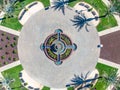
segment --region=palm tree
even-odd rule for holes
[[[9,2],[5,3],[4,2],[3,0],[2,0],[0,0],[0,3],[2,1],[1,6],[1,12],[2,10],[5,14],[4,18],[0,18],[0,20],[7,19],[5,18],[10,18],[14,16],[15,7],[17,0],[9,0]]]
[[[114,2],[111,1],[111,3],[108,7],[107,9],[106,7],[106,13],[105,14],[98,17],[90,18],[86,18],[86,16],[82,13],[81,13],[77,15],[71,20],[74,24],[72,25],[74,26],[79,29],[78,30],[79,32],[81,28],[85,26],[87,32],[89,32],[88,28],[86,27],[91,25],[88,24],[88,22],[94,20],[95,19],[102,18],[106,18],[106,17],[111,15],[112,14],[119,15],[120,17],[120,1],[118,0],[113,0]]]
[[[14,10],[15,10],[14,3],[12,2],[10,3],[9,3],[5,5],[4,6],[3,11],[4,11],[6,16],[9,17],[13,16]]]
[[[9,85],[16,80],[13,79],[9,79],[5,78],[6,79],[0,78],[0,88],[5,88],[7,90],[11,90],[11,87],[10,89]]]
[[[120,90],[117,88],[120,88],[120,76],[117,76],[120,74],[115,74],[117,73],[113,71],[108,77],[108,75],[104,75],[103,78],[105,78],[105,79],[107,83],[108,84],[113,85],[115,89],[116,90]]]
[[[69,0],[56,0],[58,1],[54,1],[53,4],[52,9],[53,7],[55,11],[56,10],[60,11],[60,9],[65,16],[65,6],[68,4]]]
[[[99,18],[105,18],[108,14],[108,12],[104,15],[97,17],[91,18],[87,18],[81,11],[81,13],[75,16],[74,17],[74,18],[70,20],[74,23],[73,26],[75,26],[76,29],[77,27],[79,32],[80,30],[81,29],[85,26],[86,31],[89,32],[88,28],[87,27],[91,25],[87,22],[93,21],[91,20],[95,20]]]
[[[83,88],[89,88],[93,85],[92,84],[91,82],[96,80],[97,79],[103,78],[100,76],[101,77],[96,77],[89,79],[87,79],[89,72],[85,75],[84,77],[82,73],[81,76],[77,75],[74,75],[74,78],[70,81],[74,83],[68,84],[67,83],[66,87],[74,86],[72,87],[77,88],[77,90],[79,90]]]
[[[108,5],[108,9],[107,12],[108,10],[108,15],[111,14],[119,15],[120,17],[120,0],[111,0],[110,3],[109,7]]]
[[[89,18],[87,19],[85,15],[82,13],[80,14],[82,15],[77,15],[73,17],[75,18],[70,20],[74,23],[73,26],[75,26],[76,29],[77,27],[79,32],[81,28],[85,26],[87,32],[89,32],[88,28],[86,27],[91,25],[88,24],[89,20],[90,21],[94,19],[95,18]]]

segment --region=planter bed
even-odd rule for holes
[[[8,64],[18,60],[17,48],[17,44],[18,36],[16,36],[14,35],[0,30],[0,67]]]

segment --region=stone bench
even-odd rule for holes
[[[25,14],[27,10],[23,10],[23,11],[18,19],[21,20],[24,15]]]
[[[31,86],[28,86],[29,89],[35,89]]]
[[[32,3],[32,4],[27,7],[30,8],[38,3],[36,2]]]
[[[95,11],[94,11],[91,12],[95,17],[96,13]]]

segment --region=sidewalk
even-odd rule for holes
[[[13,34],[19,36],[20,34],[20,32],[6,27],[0,25],[0,30]]]
[[[120,76],[120,64],[118,64],[111,62],[107,60],[105,60],[101,58],[99,58],[98,62],[108,65],[113,67],[118,68],[118,72],[116,73],[119,73]]]
[[[67,90],[67,88],[58,89],[54,88],[50,88],[50,90]]]
[[[105,35],[111,33],[115,32],[120,30],[120,26],[117,26],[109,29],[103,30],[105,31],[98,32],[99,36]]]
[[[50,0],[50,6],[54,6],[53,5],[54,0]]]
[[[110,5],[110,2],[107,0],[102,0],[107,6]]]
[[[5,14],[3,11],[1,12],[0,13],[0,18],[3,18]],[[0,24],[2,21],[3,20],[0,20]]]
[[[21,64],[20,61],[15,61],[17,62],[14,62],[5,66],[1,67],[0,68],[0,72],[4,71],[11,68]]]

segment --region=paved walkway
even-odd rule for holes
[[[50,90],[67,90],[67,88],[58,89],[54,88],[50,88]]]
[[[20,32],[6,27],[0,25],[0,30],[13,34],[19,36],[20,34]]]
[[[0,12],[0,18],[3,18],[5,14],[4,12]],[[0,24],[2,21],[3,20],[0,20]]]
[[[104,59],[101,59],[101,58],[97,61],[99,62],[113,67],[113,66],[117,68],[118,68],[118,72],[120,75],[120,64],[117,64]],[[117,27],[114,27],[110,29],[105,30],[101,32],[99,32],[99,36],[101,36],[115,32],[120,30],[120,26],[116,26]],[[12,63],[0,68],[0,71],[1,72],[10,68],[11,68],[20,64],[20,61],[15,61],[17,62]],[[6,32],[17,35],[18,37],[20,33],[20,32],[14,30],[1,26],[0,25],[0,29],[1,29]],[[51,90],[68,90],[66,89],[57,89],[51,88]],[[107,5],[109,3],[107,1],[109,0],[103,0]],[[118,16],[117,18],[117,20],[119,23],[118,24],[120,25],[120,21],[118,21],[119,20],[120,20],[119,18],[118,20]],[[108,87],[108,89],[106,90],[110,90],[112,89]],[[2,77],[1,73],[0,74],[0,77]],[[50,0],[50,2],[54,1],[52,0]],[[51,4],[51,5],[52,5],[53,4]]]
[[[107,6],[110,5],[110,2],[107,0],[102,0]]]
[[[52,3],[56,0],[50,0],[50,6],[51,6],[55,5]]]
[[[31,5],[34,4],[36,1],[29,4],[24,9],[22,9],[19,15],[18,18],[20,18],[24,11],[26,10],[25,14],[22,17],[21,19],[19,19],[19,21],[23,26],[26,22],[32,15],[44,8],[44,5],[40,2],[37,1],[37,4],[34,5],[32,6]],[[31,6],[31,7],[30,6]]]
[[[0,78],[4,78],[2,74],[1,73],[0,71]]]
[[[98,33],[99,35],[100,36],[101,36],[115,32],[120,30],[120,25],[109,29],[107,29]]]
[[[120,17],[118,15],[114,15],[114,16],[116,19],[119,26],[120,26]]]
[[[0,72],[4,71],[11,68],[21,64],[20,61],[17,61],[15,62],[2,67],[0,67]]]
[[[113,67],[118,68],[118,72],[120,75],[120,64],[119,64],[112,62],[109,61],[101,58],[99,58],[98,62],[108,65]]]

